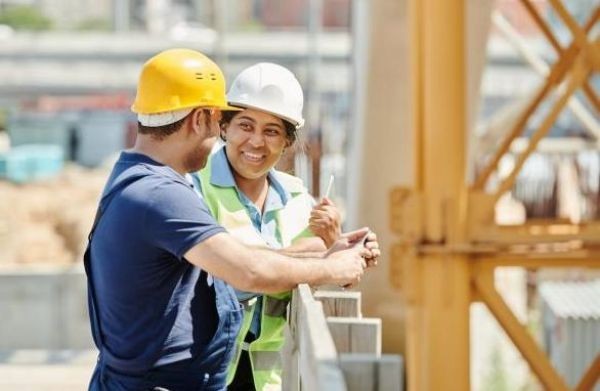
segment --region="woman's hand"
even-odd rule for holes
[[[331,247],[336,240],[341,236],[341,216],[339,210],[329,198],[325,197],[313,208],[309,222],[309,227],[313,233],[324,241],[327,248]]]

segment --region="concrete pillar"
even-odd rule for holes
[[[354,0],[353,21],[355,99],[353,114],[354,130],[349,140],[350,156],[348,163],[348,228],[368,226],[377,232],[383,254],[378,267],[369,271],[361,283],[360,289],[363,293],[363,309],[366,316],[375,316],[383,318],[383,351],[389,353],[399,353],[404,351],[404,323],[405,313],[401,294],[393,289],[389,282],[389,251],[393,238],[389,227],[388,206],[391,187],[401,185],[410,186],[413,182],[413,148],[414,140],[411,128],[410,80],[408,10],[406,0],[379,0],[367,1]]]

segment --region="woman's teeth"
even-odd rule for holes
[[[263,159],[263,155],[256,154],[245,152],[244,151],[244,155],[248,160],[255,161],[259,161]]]

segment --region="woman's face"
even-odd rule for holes
[[[274,167],[279,160],[285,148],[290,144],[286,136],[284,121],[274,115],[251,109],[247,109],[235,115],[230,123],[226,124],[221,131],[226,141],[226,152],[230,163],[237,174],[247,179],[256,179],[266,176],[269,170]]]

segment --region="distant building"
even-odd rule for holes
[[[308,25],[309,9],[309,1],[303,0],[291,0],[287,1],[275,0],[261,0],[259,1],[254,1],[254,15],[255,19],[261,22],[266,28],[289,27],[304,27]],[[348,29],[350,25],[350,20],[351,0],[323,0],[322,9],[323,18],[322,23],[323,28],[328,29]]]
[[[600,280],[585,282],[543,282],[539,290],[542,303],[542,317],[544,336],[544,346],[553,365],[571,387],[576,385],[592,362],[600,352]],[[600,389],[600,385],[594,388],[596,391]]]

